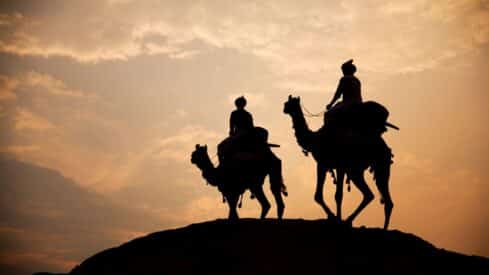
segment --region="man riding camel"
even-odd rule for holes
[[[322,130],[335,132],[350,138],[354,132],[361,135],[371,135],[378,136],[387,130],[386,126],[399,130],[398,127],[387,122],[387,118],[389,114],[388,110],[384,106],[372,101],[363,102],[361,91],[361,81],[355,76],[356,68],[352,59],[342,64],[341,69],[344,75],[340,80],[336,91],[330,103],[326,107],[327,111],[324,116],[324,121],[325,125]],[[339,103],[335,104],[339,98],[343,99]]]
[[[341,65],[341,69],[344,76],[340,80],[339,84],[335,93],[331,101],[326,107],[327,110],[331,112],[335,112],[335,109],[340,108],[349,107],[357,104],[362,103],[361,88],[361,84],[358,78],[353,75],[356,71],[356,67],[353,63],[353,60],[350,60]],[[342,97],[342,101],[334,106],[334,103]]]
[[[245,151],[256,150],[261,147],[266,147],[266,150],[271,152],[268,146],[276,147],[275,145],[267,143],[268,135],[268,131],[261,127],[255,127],[253,121],[253,117],[245,108],[247,103],[246,98],[242,96],[235,99],[235,103],[236,109],[231,113],[229,121],[229,137],[224,140],[220,145],[221,150],[217,153],[222,161],[225,154],[232,154],[237,151]]]

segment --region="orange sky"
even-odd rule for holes
[[[325,216],[312,199],[315,182],[314,160],[304,157],[295,141],[289,118],[281,112],[288,94],[300,95],[305,106],[313,112],[321,112],[332,96],[341,74],[339,67],[346,59],[354,58],[363,89],[363,99],[379,101],[390,109],[390,121],[401,127],[401,132],[390,131],[384,135],[395,155],[391,181],[391,191],[395,205],[390,227],[420,236],[439,247],[489,257],[489,210],[483,203],[489,199],[489,133],[488,120],[489,2],[480,0],[348,1],[152,1],[108,0],[101,1],[3,1],[0,5],[0,173],[1,177],[0,252],[0,269],[12,271],[28,265],[27,271],[67,271],[76,263],[102,249],[150,232],[226,216],[227,210],[216,190],[205,184],[198,170],[188,161],[195,143],[207,143],[213,155],[216,143],[226,135],[228,118],[235,96],[246,95],[256,123],[269,129],[271,142],[282,144],[275,152],[283,159],[285,179],[290,195],[286,200],[285,218],[319,219]],[[383,213],[378,198],[357,218],[355,226],[382,226]],[[345,210],[348,214],[361,199],[358,191],[354,187],[351,193],[345,193]],[[247,198],[241,216],[258,218],[259,206]],[[326,200],[334,207],[332,179],[328,179]],[[309,118],[310,127],[319,128],[321,119]],[[376,190],[369,175],[369,187]]]

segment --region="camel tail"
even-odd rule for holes
[[[279,192],[285,196],[287,196],[288,195],[286,186],[283,182],[282,167],[281,161],[279,158],[273,157],[269,173],[269,179],[271,184],[271,188],[273,192],[277,193]]]
[[[378,157],[372,166],[376,185],[379,192],[381,196],[381,202],[384,206],[384,213],[385,217],[384,224],[384,229],[387,229],[389,224],[392,211],[394,205],[390,193],[389,189],[390,173],[390,169],[392,162],[392,153],[390,148],[384,143],[380,150]]]

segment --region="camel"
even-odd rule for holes
[[[389,191],[390,166],[392,162],[392,155],[390,149],[379,135],[366,140],[357,138],[353,144],[347,142],[348,146],[334,146],[346,141],[344,137],[335,137],[329,132],[320,130],[315,132],[310,130],[304,116],[300,103],[300,97],[293,97],[289,95],[288,101],[284,105],[284,113],[289,114],[291,116],[297,142],[305,152],[311,152],[317,164],[317,183],[314,198],[317,203],[321,206],[326,213],[327,218],[334,218],[335,216],[325,203],[323,196],[323,188],[327,172],[337,171],[335,201],[336,199],[337,214],[336,218],[341,222],[341,206],[343,193],[343,179],[345,174],[362,193],[363,199],[357,207],[346,220],[346,224],[353,224],[353,221],[368,204],[374,199],[374,195],[366,183],[364,176],[364,171],[370,167],[374,174],[375,182],[381,197],[381,201],[384,205],[384,229],[388,228],[393,207],[393,203]],[[350,148],[345,151],[345,147]]]
[[[282,219],[285,206],[283,201],[282,194],[287,195],[281,176],[281,162],[277,158],[273,161],[265,161],[266,157],[258,153],[242,152],[235,154],[233,158],[222,163],[218,167],[214,167],[214,165],[209,157],[207,150],[207,145],[202,146],[197,144],[194,151],[191,156],[191,162],[197,166],[202,172],[203,176],[210,185],[216,186],[223,196],[229,207],[229,212],[228,219],[233,220],[239,219],[237,208],[239,198],[243,196],[244,192],[249,189],[252,194],[252,198],[255,197],[261,205],[261,219],[265,218],[271,206],[262,188],[267,175],[269,175],[272,193],[276,202],[278,219]]]

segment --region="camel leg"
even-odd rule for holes
[[[275,199],[277,207],[277,215],[278,219],[282,219],[285,207],[284,200],[283,202],[282,194],[281,190],[272,190],[272,193]]]
[[[229,207],[229,214],[228,219],[231,220],[238,220],[239,218],[237,211],[237,206],[239,198],[239,196],[235,195],[229,195],[231,196],[227,196],[226,199],[228,203]]]
[[[341,169],[337,169],[336,172],[336,180],[337,178],[336,187],[335,198],[337,209],[337,217],[340,222],[342,221],[342,210],[341,210],[343,195],[343,189],[345,172]]]
[[[333,217],[335,216],[330,209],[329,209],[324,201],[323,194],[323,189],[324,183],[326,179],[326,169],[324,169],[318,162],[317,167],[317,182],[316,189],[314,197],[315,201],[321,206],[326,213],[327,214],[327,218]]]
[[[363,171],[359,172],[356,172],[351,175],[353,183],[357,186],[362,193],[363,195],[363,199],[359,205],[352,214],[348,217],[346,221],[348,224],[352,224],[354,219],[358,216],[358,215],[374,198],[374,196],[372,192],[368,186],[365,180],[363,175]]]
[[[281,160],[277,157],[270,150],[270,166],[269,179],[272,193],[275,199],[277,207],[277,215],[278,219],[282,219],[284,211],[285,205],[282,197],[282,193],[287,195],[285,186],[283,182],[282,171],[282,167]]]
[[[389,224],[392,211],[394,205],[389,191],[390,164],[391,163],[387,163],[382,169],[375,169],[375,178],[376,178],[375,182],[380,194],[381,194],[382,198],[381,202],[384,204],[384,213],[385,217],[384,224],[384,229],[387,229]]]
[[[271,206],[263,191],[262,186],[260,186],[255,188],[254,188],[251,190],[257,199],[260,204],[262,209],[260,218],[264,220]]]
[[[282,197],[282,192],[281,188],[273,188],[272,186],[272,192],[274,199],[275,197],[275,202],[277,205],[277,217],[280,221],[281,220],[284,214],[285,205],[284,201]]]

